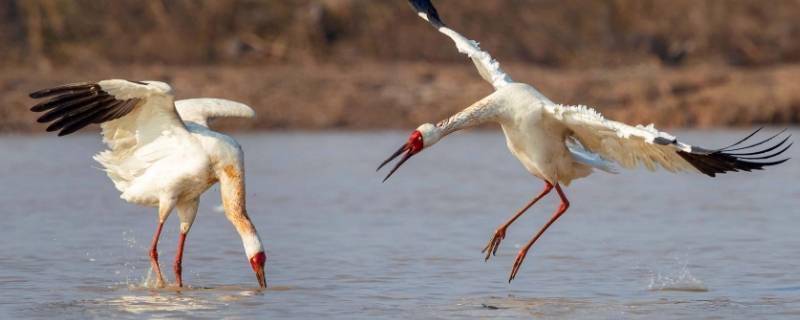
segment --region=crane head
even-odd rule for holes
[[[412,156],[418,153],[423,149],[425,145],[423,139],[423,134],[418,130],[414,130],[411,134],[406,142],[395,152],[378,167],[376,171],[380,170],[385,165],[405,152],[405,153],[399,162],[395,166],[387,175],[384,179],[384,182],[405,162]]]
[[[251,266],[255,273],[260,287],[262,288],[266,288],[265,272],[264,268],[266,260],[266,256],[264,252],[260,251],[254,255],[250,259]]]

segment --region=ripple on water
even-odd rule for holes
[[[509,295],[505,297],[495,296],[463,299],[449,311],[466,316],[475,317],[506,318],[518,318],[522,316],[538,318],[585,318],[600,311],[603,314],[618,314],[625,306],[613,303],[600,303],[594,302],[589,299],[553,297],[531,298]]]
[[[448,163],[421,158],[388,185],[380,185],[364,152],[364,145],[391,145],[407,136],[403,134],[255,134],[240,137],[248,156],[248,204],[270,255],[270,288],[257,290],[238,237],[225,216],[212,209],[219,204],[219,187],[205,196],[186,251],[187,288],[153,288],[146,279],[150,266],[148,252],[155,221],[154,210],[123,203],[105,175],[86,164],[100,145],[97,135],[76,136],[72,139],[1,137],[0,150],[16,150],[27,163],[15,166],[0,155],[3,178],[16,187],[1,191],[6,211],[27,213],[4,215],[0,237],[0,317],[85,319],[248,318],[344,319],[515,318],[596,319],[799,318],[800,300],[797,273],[800,252],[796,248],[799,161],[790,161],[772,170],[709,179],[660,173],[629,172],[618,175],[598,174],[569,188],[574,207],[541,241],[523,267],[524,278],[509,285],[504,280],[516,251],[546,219],[558,200],[551,195],[518,222],[495,262],[485,263],[479,253],[490,230],[539,189],[509,153],[500,133],[468,133],[436,148],[436,153],[457,161]],[[162,238],[163,271],[169,280],[174,280],[171,258],[176,248],[178,220],[173,214]],[[685,139],[718,145],[737,140],[743,132],[718,133],[688,132]],[[791,158],[800,158],[800,148],[793,148]],[[37,145],[24,151],[15,146]],[[725,204],[704,206],[709,201]]]

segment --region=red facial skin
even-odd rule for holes
[[[422,134],[417,130],[416,130],[414,131],[413,131],[409,138],[408,142],[409,154],[413,155],[417,153],[422,150],[424,146]]]
[[[420,152],[424,147],[423,137],[421,131],[416,130],[411,133],[408,139],[408,141],[404,144],[387,159],[379,165],[377,171],[385,165],[405,152],[405,153],[401,159],[387,175],[384,179],[384,182],[406,161],[415,154]]]
[[[262,288],[266,288],[266,284],[264,267],[266,260],[266,256],[263,251],[256,254],[252,257],[250,259],[251,266],[256,274],[259,285]]]

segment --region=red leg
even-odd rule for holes
[[[155,233],[153,239],[149,253],[151,260],[152,267],[156,274],[157,278],[157,286],[162,287],[164,286],[164,282],[162,274],[159,266],[158,259],[157,245],[164,222],[160,221],[157,228]]]
[[[495,255],[500,243],[504,239],[507,228],[533,205],[552,190],[553,186],[550,182],[545,181],[544,189],[524,207],[499,227],[496,230],[493,237],[481,252],[486,252],[485,262],[486,260],[487,262],[491,255]]]
[[[174,270],[176,277],[177,286],[182,288],[182,260],[185,240],[186,238],[186,233],[181,233],[179,237],[179,241],[174,264]]]
[[[561,200],[560,206],[558,209],[550,219],[539,231],[519,252],[515,260],[509,279],[509,283],[514,279],[522,263],[526,256],[528,251],[538,239],[549,227],[552,224],[569,208],[569,202],[565,195],[561,189],[560,185],[556,184],[555,188]]]

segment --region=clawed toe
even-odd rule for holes
[[[527,250],[522,249],[518,254],[513,265],[512,270],[509,277],[509,283],[515,278],[527,254]]]
[[[494,234],[493,237],[481,252],[486,253],[485,260],[486,262],[493,254],[495,256],[500,244],[505,236],[505,230],[501,229],[497,229]]]

